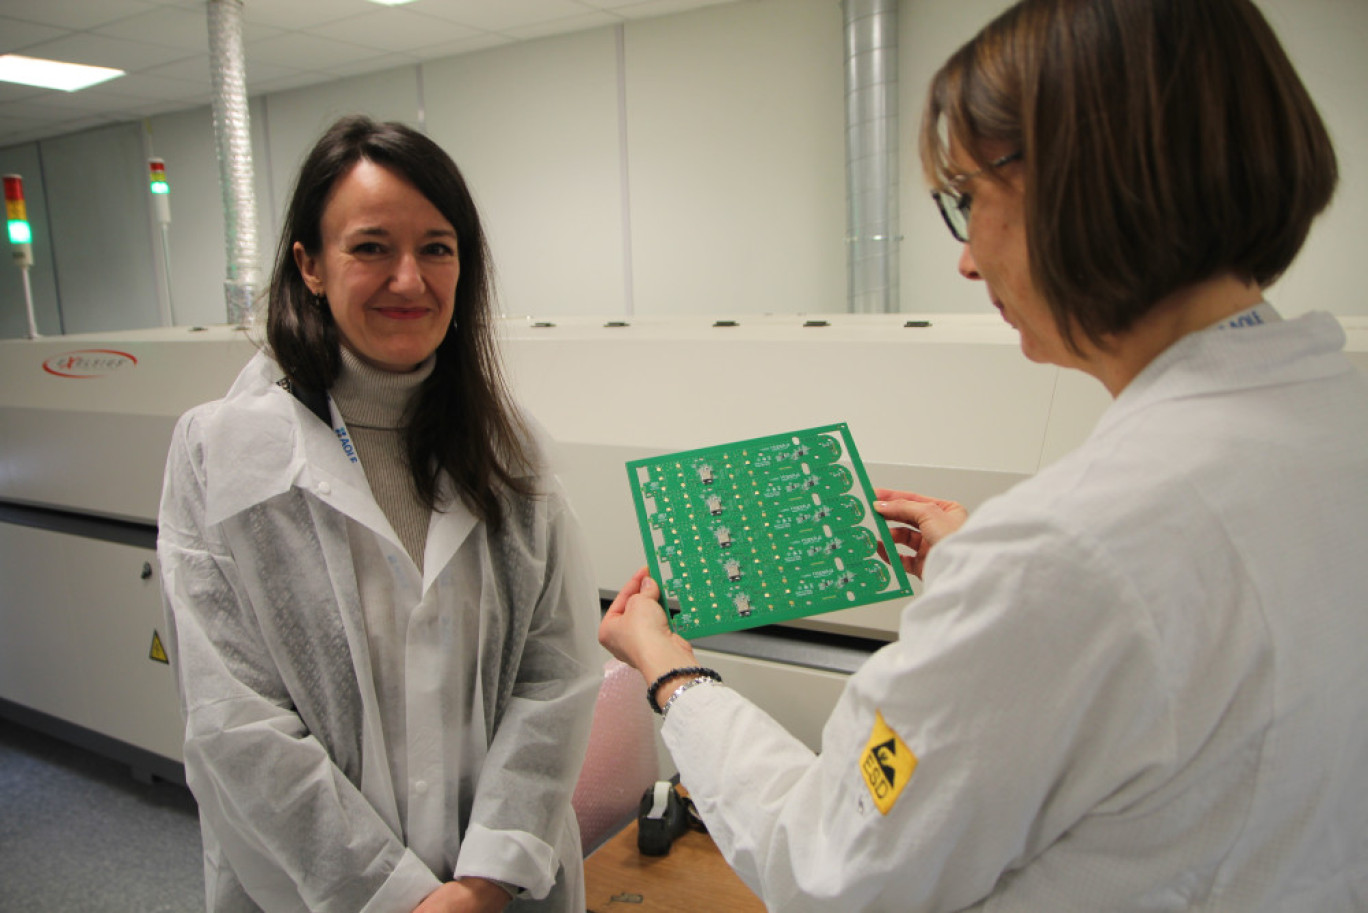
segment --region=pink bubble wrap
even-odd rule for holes
[[[635,815],[642,795],[658,778],[654,717],[645,700],[646,683],[636,670],[614,658],[605,664],[603,681],[596,703],[588,748],[583,768],[572,797],[572,803],[578,819],[584,852],[589,851]]]

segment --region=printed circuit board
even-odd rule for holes
[[[847,426],[843,423],[629,462],[627,469],[651,575],[661,586],[673,631],[690,639],[913,595],[901,564],[889,565],[877,555],[880,542],[890,556],[897,553],[884,520],[872,509],[873,491]]]

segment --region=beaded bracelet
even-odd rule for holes
[[[692,688],[701,685],[718,683],[715,679],[703,675],[686,681],[675,689],[662,706],[660,714],[663,720],[667,716],[672,706],[684,693]]]
[[[663,674],[648,686],[647,693],[648,702],[652,710],[657,714],[663,714],[662,708],[658,703],[655,696],[656,690],[667,681],[675,677],[694,676],[706,678],[721,683],[722,679],[719,673],[712,669],[704,667],[683,667],[671,670]]]

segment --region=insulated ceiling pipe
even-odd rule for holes
[[[223,199],[227,253],[227,275],[225,286],[228,322],[239,325],[252,323],[252,303],[261,284],[258,254],[257,220],[243,46],[243,0],[208,0],[208,13],[211,74],[213,90],[212,109]]]
[[[845,50],[847,194],[848,309],[861,314],[899,311],[899,222],[898,183],[897,0],[843,0]]]

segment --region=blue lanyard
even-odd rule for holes
[[[356,453],[355,449],[344,422],[340,422],[333,430],[339,441],[345,454],[353,465],[360,462]]]

